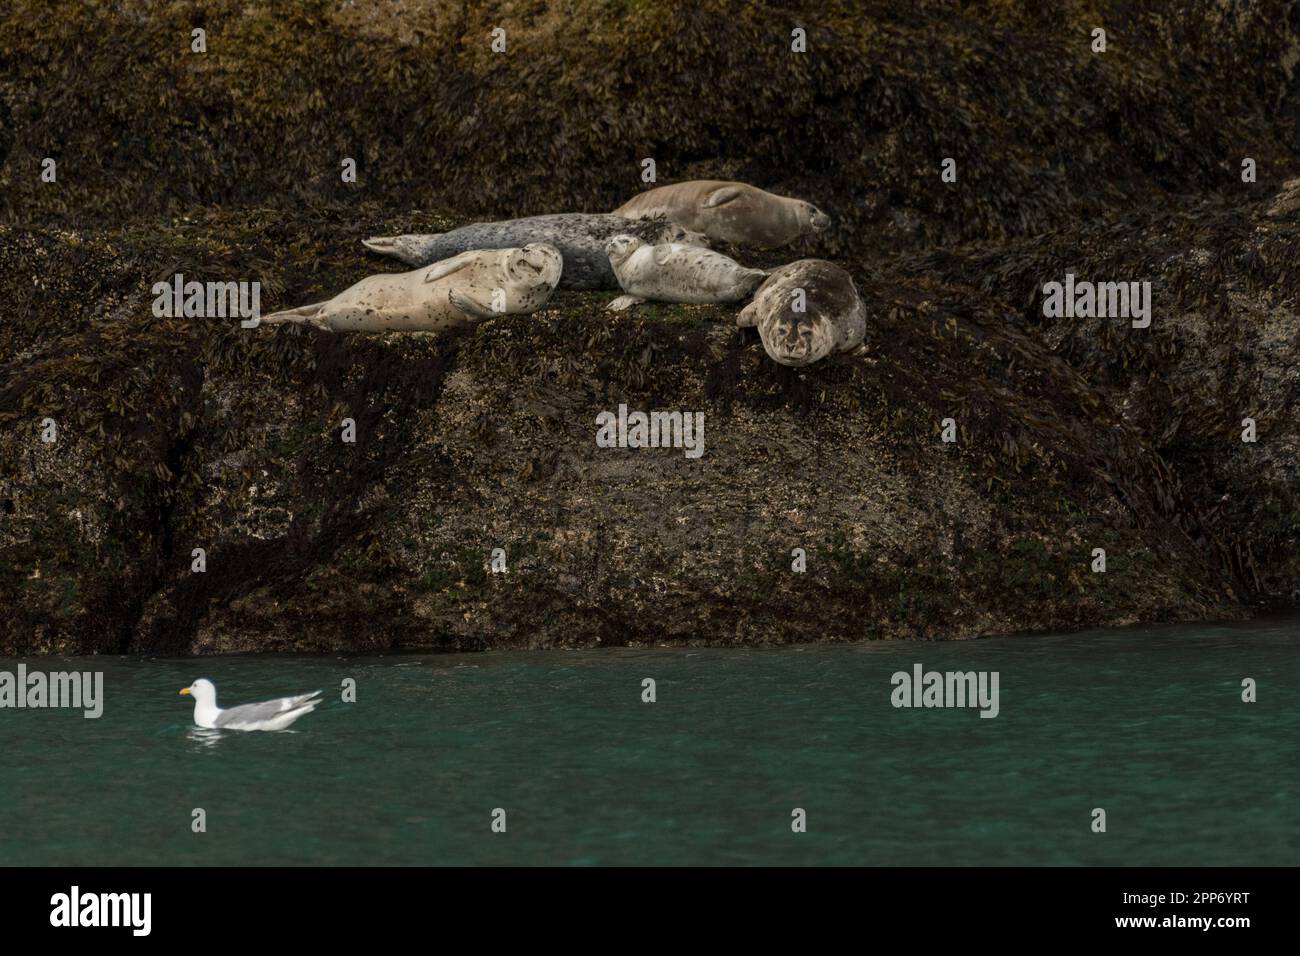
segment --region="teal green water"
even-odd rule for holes
[[[965,642],[810,646],[770,650],[625,650],[371,657],[246,657],[168,660],[97,658],[27,660],[29,668],[103,670],[107,700],[101,720],[54,710],[0,710],[0,864],[189,864],[1129,864],[1166,865],[1295,864],[1300,861],[1300,623],[1293,619],[1239,626],[1131,630]],[[197,732],[181,688],[202,675],[215,680],[224,706],[322,687],[330,702],[281,733]],[[927,669],[999,671],[1000,716],[981,720],[976,710],[892,708],[890,675],[920,662]],[[1258,681],[1258,703],[1241,702],[1242,677]],[[1094,807],[1107,811],[1107,833],[1089,830]],[[192,809],[206,810],[207,833],[191,832]],[[807,833],[790,830],[794,807],[807,811]],[[645,677],[657,681],[657,703],[640,700]],[[357,702],[341,702],[340,683],[357,681]],[[491,832],[492,811],[506,810],[506,833]]]

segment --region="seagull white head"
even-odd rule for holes
[[[195,681],[191,686],[181,689],[179,695],[191,695],[198,706],[215,706],[216,700],[216,692],[215,685],[210,681],[202,678]]]
[[[214,684],[206,679],[198,679],[191,686],[180,690],[180,695],[191,696],[194,701],[194,722],[202,727],[209,727],[214,726],[220,713],[216,703],[216,689]]]

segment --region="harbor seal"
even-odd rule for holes
[[[866,329],[866,310],[848,273],[841,267],[825,260],[803,259],[776,269],[757,291],[753,300],[737,316],[738,327],[757,326],[765,350],[772,359],[782,365],[798,367],[813,363],[832,353],[853,350],[862,344]],[[796,293],[803,291],[802,302]]]
[[[562,257],[557,248],[535,242],[522,248],[471,251],[407,273],[371,275],[329,300],[264,316],[262,323],[307,323],[333,331],[398,331],[435,332],[503,314],[530,314],[546,303],[561,277]]]
[[[640,193],[614,211],[616,215],[631,219],[664,216],[713,240],[764,248],[773,248],[789,244],[801,236],[825,230],[831,223],[830,217],[809,202],[774,194],[744,183],[713,180],[699,180],[663,186]]]
[[[632,234],[649,243],[672,242],[708,246],[707,237],[659,216],[633,226],[626,218],[610,214],[554,214],[498,222],[476,223],[443,233],[374,237],[363,241],[364,246],[374,252],[395,257],[411,266],[426,265],[466,251],[517,247],[536,242],[546,243],[559,250],[564,260],[560,288],[611,290],[620,288],[604,249],[606,242],[616,234]]]
[[[621,287],[627,294],[612,301],[607,308],[621,310],[647,300],[695,304],[737,301],[749,296],[769,274],[762,270],[747,268],[720,253],[705,248],[677,243],[650,245],[631,235],[619,235],[610,240],[607,245],[609,260]]]

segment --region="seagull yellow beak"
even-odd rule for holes
[[[190,695],[192,691],[188,687],[180,690],[179,693],[181,695]]]

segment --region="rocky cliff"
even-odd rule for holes
[[[760,3],[737,14],[718,3],[425,4],[171,5],[84,2],[45,19],[19,0],[0,17],[0,510],[0,653],[380,649],[965,637],[1096,625],[1231,617],[1289,601],[1300,588],[1300,186],[1297,13],[1282,4],[831,4],[813,19]],[[736,257],[760,266],[821,254],[849,267],[871,311],[866,352],[795,370],[774,365],[729,308],[662,306],[609,314],[606,295],[560,292],[535,316],[502,317],[455,336],[350,335],[153,316],[151,285],[172,278],[261,282],[263,310],[318,300],[391,263],[364,254],[361,238],[518,214],[612,207],[638,188],[642,158],[655,157],[661,181],[729,175],[816,201],[837,218],[820,244]],[[1044,316],[1043,285],[1065,277],[1152,282],[1152,323]],[[597,448],[595,416],[619,407],[704,412],[706,450]],[[340,182],[340,157],[358,159],[358,183]],[[807,29],[809,53],[789,53],[792,28]],[[1107,28],[1107,52],[1091,52],[1092,24]],[[491,54],[491,29],[507,29],[507,53]],[[207,53],[190,53],[192,28],[206,29]],[[57,159],[57,182],[40,182],[42,158]],[[940,162],[957,158],[957,182],[940,181]]]

